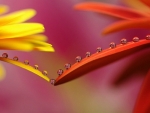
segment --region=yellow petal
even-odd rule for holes
[[[3,50],[1,49],[5,50],[3,49],[8,50],[18,50],[25,51],[29,51],[33,50],[33,45],[29,43],[25,42],[27,43],[21,41],[6,39],[1,39],[0,42],[0,49]]]
[[[5,70],[1,64],[0,65],[0,81],[2,81],[5,77],[5,72],[6,74]]]
[[[45,80],[49,82],[50,80],[47,76],[43,75],[42,72],[36,69],[33,69],[35,68],[29,65],[25,65],[24,63],[18,61],[14,61],[14,60],[8,58],[4,58],[0,57],[0,60],[6,62],[11,63],[9,64],[13,64],[27,70],[37,75]]]
[[[38,23],[20,23],[22,24],[17,24],[2,26],[0,28],[0,37],[1,39],[6,38],[10,38],[21,37],[29,35],[31,35],[39,33],[44,32],[44,26],[42,24]]]
[[[49,46],[44,46],[46,47],[35,47],[34,49],[36,50],[48,52],[54,52],[55,51],[53,47]]]
[[[16,23],[20,23],[25,21],[33,17],[36,13],[36,11],[32,9],[26,9],[18,11],[5,15],[1,16],[0,19],[0,25],[12,24]]]
[[[0,14],[4,14],[4,13],[8,12],[9,9],[8,6],[4,5],[0,5]]]
[[[30,40],[28,39],[32,40],[45,41],[47,41],[48,38],[46,38],[48,37],[42,34],[35,34],[37,35],[32,35],[21,37],[17,37],[15,38],[22,39],[27,39]]]

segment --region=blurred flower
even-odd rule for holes
[[[1,25],[0,32],[0,49],[7,50],[13,50],[30,51],[34,50],[43,51],[54,52],[54,49],[51,44],[45,42],[47,39],[48,38],[44,35],[38,33],[44,33],[44,27],[42,24],[38,23],[21,23],[33,17],[36,13],[36,11],[32,9],[25,9],[23,10],[17,11],[9,14],[3,15],[0,18],[0,27]],[[7,58],[8,56],[7,52],[0,57],[0,60],[5,61],[12,64],[19,66],[32,72],[49,81],[49,78],[42,75],[42,73],[32,67],[28,65],[24,65],[20,62],[16,58],[12,60]],[[3,5],[1,6],[0,7],[0,14],[6,13],[8,9],[8,7]],[[2,74],[0,75],[2,76]],[[4,77],[0,77],[2,78]]]
[[[147,0],[132,0],[134,1],[127,0],[126,2],[132,6],[134,7],[137,6],[136,8],[140,8],[139,9],[129,8],[124,7],[115,5],[106,4],[98,2],[92,2],[82,3],[75,5],[75,9],[82,10],[87,10],[92,11],[109,15],[115,17],[124,19],[111,25],[105,28],[102,32],[102,34],[106,35],[107,34],[123,30],[133,28],[138,28],[143,29],[141,28],[150,29],[150,24],[149,26],[150,20],[150,8],[148,11],[145,7],[147,7],[149,5],[149,1]],[[147,11],[140,10],[141,6],[143,8],[144,6],[145,10]],[[147,6],[146,6],[142,3],[144,2]],[[137,4],[138,2],[138,6]]]

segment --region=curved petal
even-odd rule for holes
[[[50,46],[44,47],[40,46],[42,47],[34,47],[34,50],[42,51],[49,52],[55,52],[54,48]]]
[[[97,68],[99,68],[106,65],[111,63],[122,58],[127,56],[128,55],[132,54],[143,49],[150,47],[150,40],[143,39],[145,40],[141,40],[138,42],[128,42],[127,44],[123,45],[121,44],[117,46],[118,47],[112,49],[110,48],[103,51],[99,53],[96,53],[92,55],[89,57],[84,58],[82,61],[78,62],[71,66],[71,68],[67,70],[61,75],[56,79],[55,85],[64,84],[62,83],[68,82],[77,78]]]
[[[23,39],[19,38],[13,38],[9,39],[1,39],[0,42],[0,49],[15,50],[25,51],[29,51],[36,50],[41,51],[54,52],[54,49],[51,44],[41,41],[28,38],[24,39],[26,38]]]
[[[0,15],[5,13],[8,12],[9,9],[8,6],[4,5],[0,5]]]
[[[18,11],[5,15],[1,16],[0,19],[0,23],[1,27],[2,25],[11,24],[20,23],[25,21],[33,17],[36,13],[36,11],[32,9],[25,9],[23,10]]]
[[[0,42],[0,49],[3,50],[1,49],[6,50],[16,50],[25,51],[29,51],[33,50],[33,45],[29,43],[26,42],[26,43],[22,41],[12,40],[7,40],[9,39],[5,40],[1,39]]]
[[[146,29],[150,29],[150,18],[141,18],[133,21],[131,20],[125,20],[117,22],[109,26],[102,31],[103,36],[104,35],[115,32],[128,29],[134,28],[135,30],[135,28],[144,29],[142,28]]]
[[[124,3],[131,7],[137,9],[140,13],[140,10],[143,14],[144,13],[150,12],[150,8],[143,3],[139,0],[123,0]]]
[[[0,39],[7,38],[24,37],[23,36],[31,35],[39,33],[44,32],[44,26],[42,24],[38,23],[21,23],[19,24],[8,25],[2,26],[0,28]]]
[[[42,72],[37,69],[36,70],[33,66],[27,65],[21,62],[12,60],[12,59],[0,57],[0,60],[6,62],[11,63],[9,64],[13,64],[27,70],[37,75],[45,80],[49,82],[50,80],[47,76],[43,75]]]
[[[150,1],[148,0],[139,0],[142,2],[146,5],[150,7]]]
[[[36,40],[43,41],[47,41],[48,38],[46,38],[48,37],[42,34],[35,34],[37,35],[32,35],[21,37],[15,37],[15,39],[27,39]]]
[[[150,113],[150,88],[149,90],[150,82],[150,69],[144,80],[142,86],[138,97],[136,103],[134,110],[134,112],[132,113]]]
[[[138,18],[143,17],[147,16],[146,17],[150,15],[134,10],[129,8],[117,6],[116,5],[112,5],[96,2],[86,2],[88,3],[83,3],[75,5],[75,9],[82,10],[87,10],[101,13],[116,17],[118,17],[124,19],[128,19],[132,20]]]

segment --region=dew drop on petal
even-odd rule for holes
[[[86,52],[86,57],[90,57],[91,53],[90,52]]]
[[[57,72],[58,75],[62,75],[63,74],[63,70],[61,69],[60,68]]]
[[[38,65],[34,65],[34,68],[37,69],[40,67]]]
[[[112,49],[116,47],[116,44],[113,42],[110,43],[110,48],[112,48]]]
[[[29,65],[29,61],[27,59],[26,61],[25,59],[24,64]]]
[[[121,44],[126,44],[127,43],[127,39],[123,38],[122,40],[121,38]]]
[[[3,53],[2,56],[3,58],[7,58],[8,56],[8,54],[7,53]]]
[[[133,42],[138,42],[139,40],[139,38],[138,37],[134,37],[133,40]]]
[[[55,83],[55,79],[50,79],[50,82],[53,86]]]
[[[66,68],[64,69],[68,69],[71,68],[71,64],[70,63],[66,63],[64,67]]]
[[[48,73],[48,72],[44,70],[42,73],[44,74],[42,75],[47,75]]]
[[[75,58],[76,62],[80,62],[82,59],[82,57],[80,56],[78,56]]]
[[[98,51],[96,52],[101,52],[102,50],[101,46],[100,48],[99,46],[96,50]]]
[[[147,35],[146,38],[146,40],[150,40],[150,35]]]
[[[18,57],[16,56],[14,57],[13,58],[14,61],[18,61]]]

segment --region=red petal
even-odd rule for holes
[[[125,20],[117,22],[109,26],[103,30],[102,34],[106,35],[107,34],[123,30],[134,28],[138,28],[142,29],[142,28],[146,29],[150,29],[150,18],[139,18],[141,19],[133,20]]]
[[[55,85],[58,85],[63,83],[68,82],[77,78],[84,74],[85,74],[97,68],[99,68],[115,61],[122,58],[128,56],[126,55],[133,54],[135,52],[139,51],[145,48],[150,47],[150,40],[147,40],[143,39],[145,40],[141,40],[138,42],[130,42],[124,45],[121,44],[116,47],[117,48],[109,49],[111,48],[101,51],[103,52],[93,54],[89,57],[85,58],[81,61],[77,63],[73,64],[71,68],[67,70],[61,75],[56,79]]]
[[[90,2],[86,2],[88,3],[83,3],[75,5],[75,9],[84,10],[88,10],[101,13],[117,17],[125,19],[133,19],[131,20],[138,18],[143,17],[147,16],[146,17],[150,15],[146,14],[145,14],[135,10],[128,8],[119,6],[111,5],[102,3]]]
[[[150,0],[139,0],[148,6],[150,7]]]
[[[150,69],[148,73],[149,74],[147,74],[145,79],[142,85],[138,98],[135,106],[134,113],[150,113]]]

